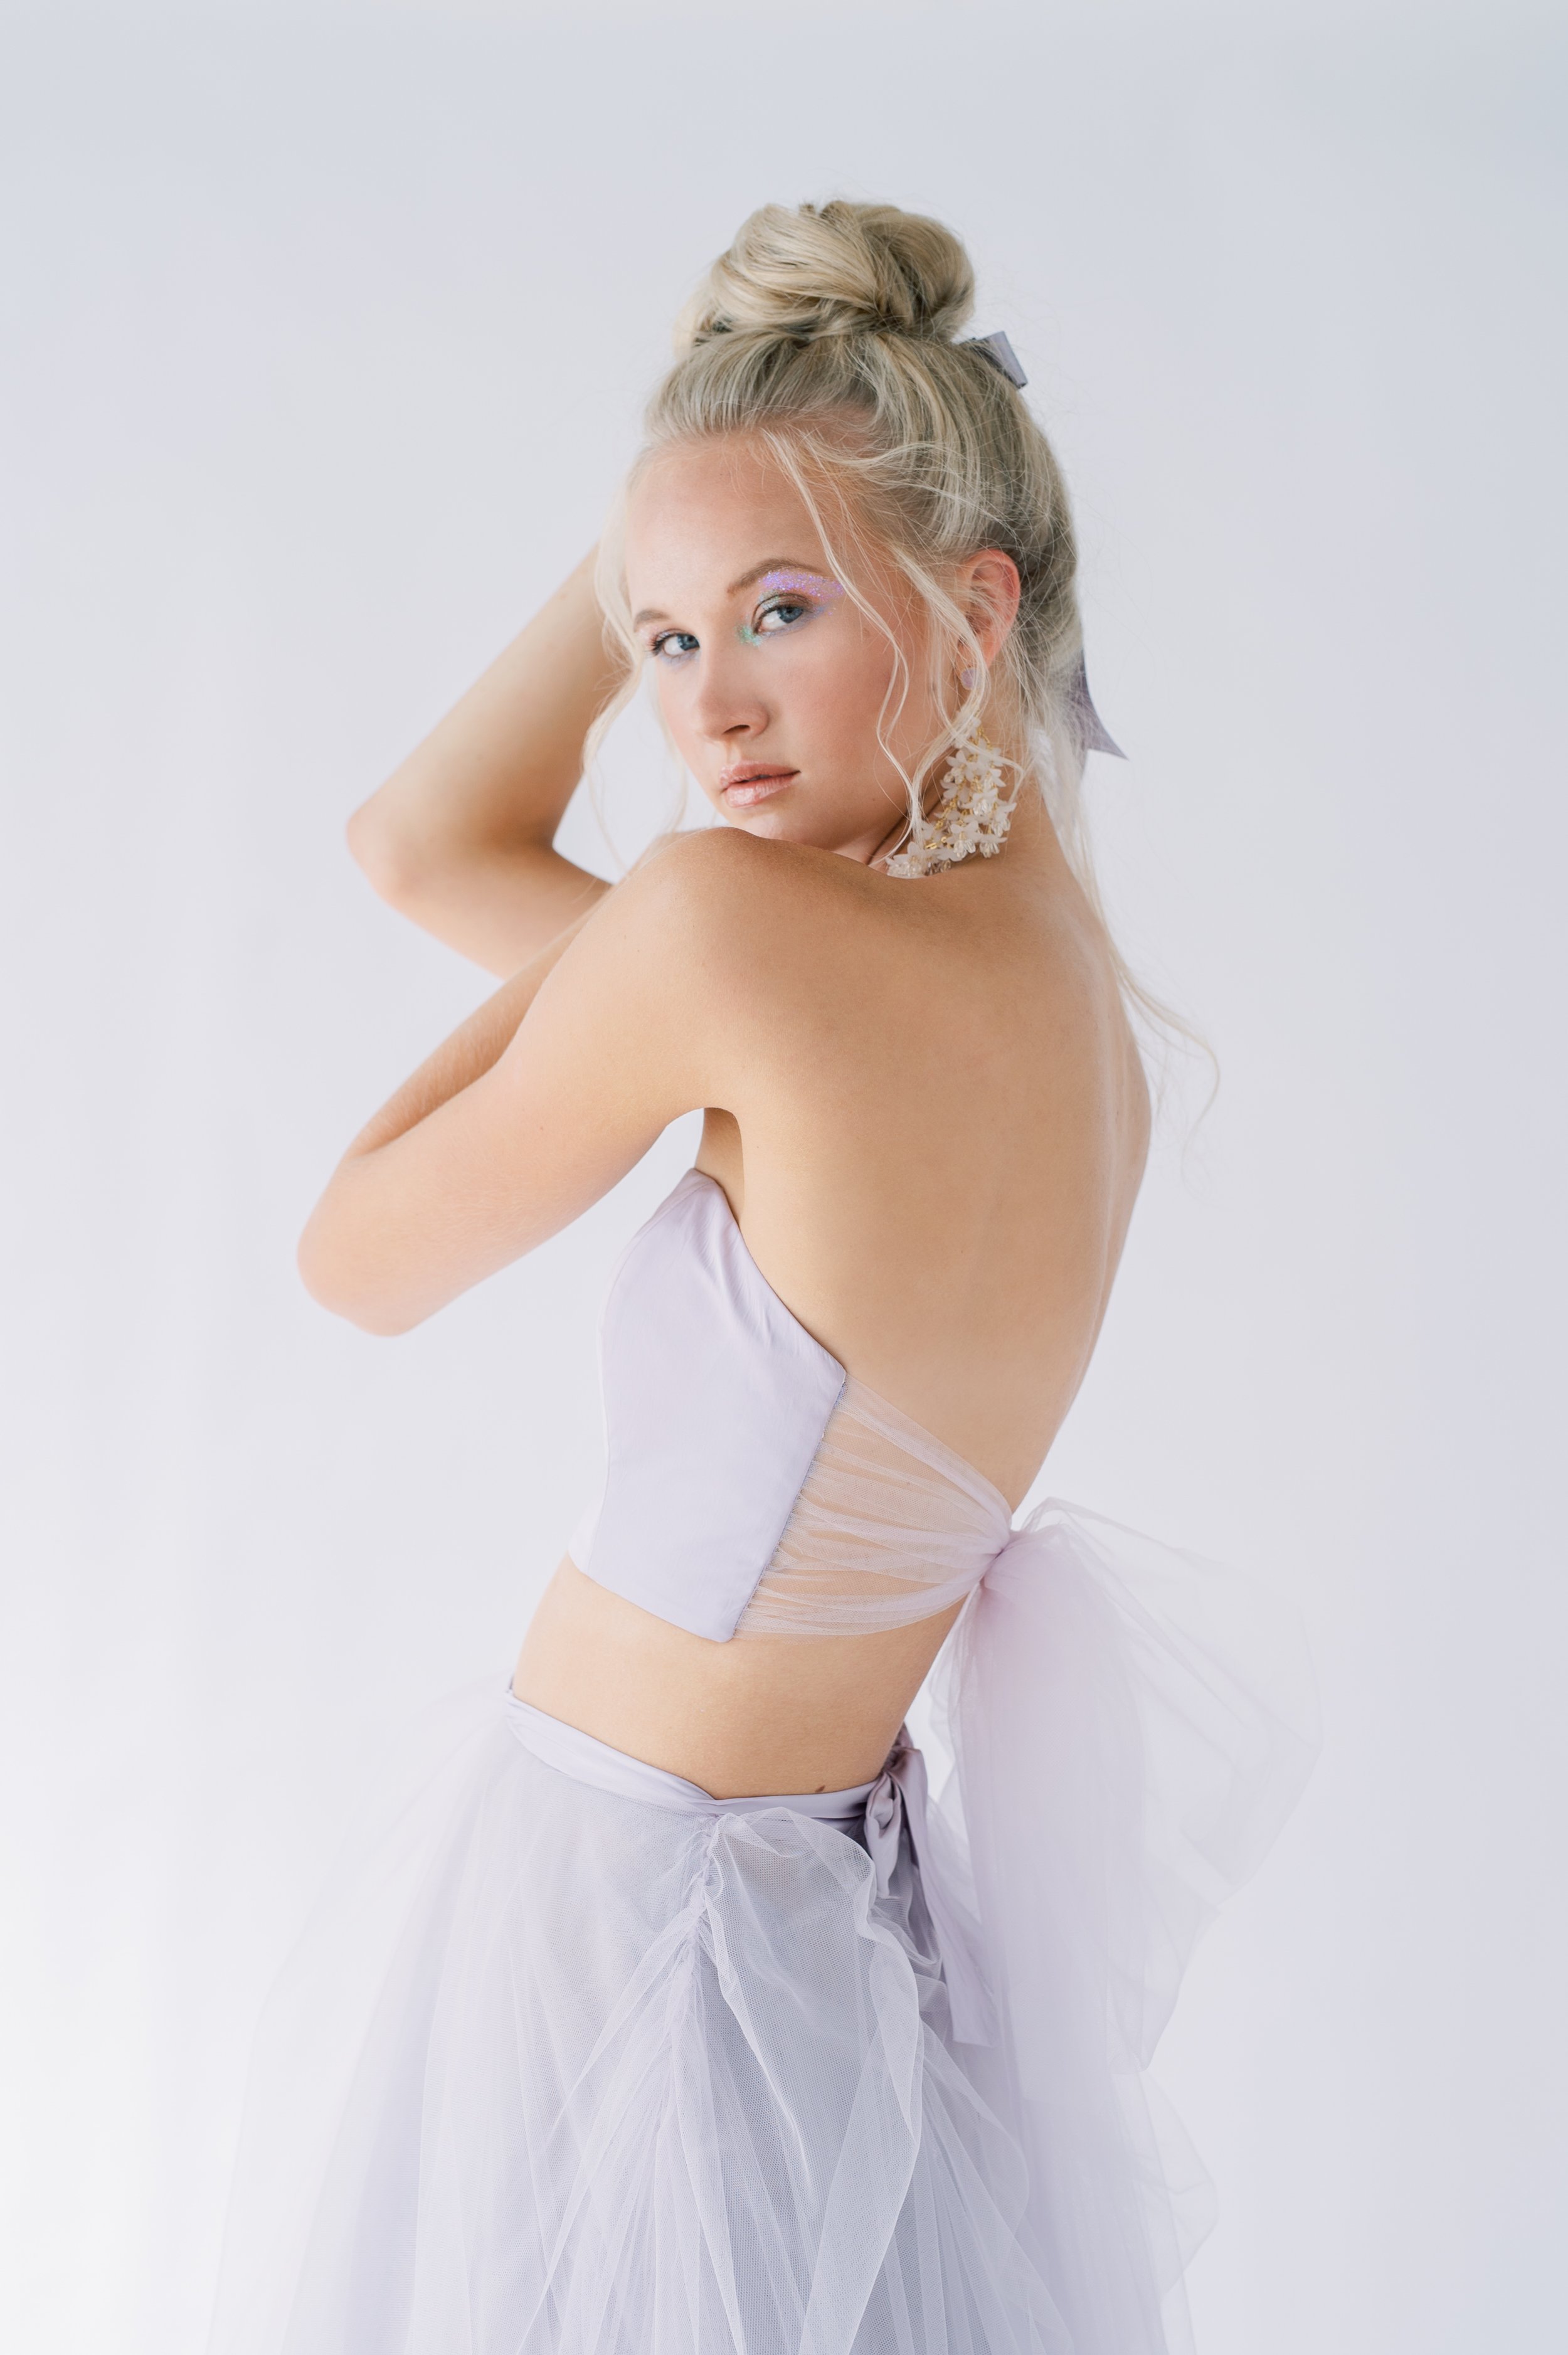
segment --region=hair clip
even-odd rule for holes
[[[988,336],[965,339],[957,348],[976,348],[1018,389],[1022,389],[1029,381],[1006,333],[998,331]]]

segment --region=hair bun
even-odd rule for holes
[[[726,332],[771,335],[797,339],[888,332],[929,339],[949,339],[968,318],[974,297],[973,270],[962,242],[940,222],[891,207],[835,200],[819,207],[767,205],[752,214],[688,305],[677,326],[677,348],[686,348]]]

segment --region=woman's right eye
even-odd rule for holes
[[[667,631],[660,634],[652,641],[650,651],[655,658],[669,661],[679,660],[698,650],[699,642],[693,634],[680,631]]]

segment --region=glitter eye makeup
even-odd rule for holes
[[[829,603],[844,596],[844,587],[829,577],[804,571],[779,570],[766,574],[760,584],[763,595],[794,590],[812,594]]]
[[[827,607],[844,598],[844,586],[828,577],[793,570],[780,570],[765,574],[758,585],[763,598],[780,599],[779,606],[763,606],[757,615],[757,623],[765,623],[770,612],[783,611],[791,599],[807,599],[814,606]],[[738,634],[742,643],[752,645],[762,645],[765,636],[782,634],[779,629],[768,630],[748,622],[741,625]]]

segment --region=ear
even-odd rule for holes
[[[955,586],[955,601],[963,608],[987,668],[992,666],[1010,634],[1022,592],[1017,566],[1011,557],[998,549],[987,548],[959,565]]]

